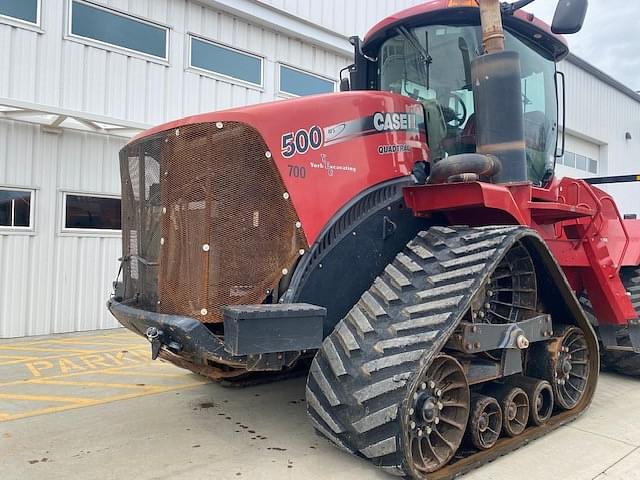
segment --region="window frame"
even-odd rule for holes
[[[60,190],[60,221],[59,236],[86,237],[112,237],[119,238],[122,234],[122,229],[118,230],[112,229],[84,228],[66,227],[66,213],[67,199],[68,195],[75,196],[90,197],[97,198],[116,199],[122,201],[121,195],[117,194],[82,191],[66,190]]]
[[[29,187],[20,187],[9,185],[0,185],[0,191],[7,191],[30,192],[29,226],[16,226],[0,225],[0,235],[13,234],[35,234],[35,230],[36,220],[35,216],[36,212],[35,208],[36,202],[36,189]]]
[[[135,57],[169,66],[170,52],[170,43],[171,27],[165,24],[149,19],[115,8],[110,7],[88,0],[67,0],[66,18],[65,39],[77,42],[86,45]],[[155,27],[161,29],[165,30],[165,57],[160,57],[147,53],[88,37],[72,33],[73,7],[74,2],[80,3],[116,15]]]
[[[36,22],[35,23],[14,17],[8,15],[0,14],[0,23],[3,23],[21,28],[24,28],[35,31],[39,33],[45,33],[42,29],[42,0],[36,0],[37,4]]]
[[[302,69],[291,65],[284,62],[276,62],[277,91],[278,95],[285,98],[301,98],[301,96],[293,93],[287,92],[282,90],[281,85],[281,76],[282,66],[298,72],[323,80],[327,81],[332,83],[334,88],[332,92],[326,92],[329,93],[336,93],[337,83],[337,79],[335,79]],[[321,95],[319,94],[313,94],[316,95]]]
[[[191,32],[187,32],[187,45],[186,70],[205,76],[248,87],[260,91],[264,91],[265,75],[265,64],[266,58],[258,53],[235,47],[213,39]],[[193,65],[192,60],[192,52],[193,38],[205,43],[243,55],[255,58],[260,61],[260,83],[257,84],[250,81],[235,77],[222,73],[209,70]]]

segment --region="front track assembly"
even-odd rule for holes
[[[308,412],[315,429],[342,449],[368,459],[388,473],[416,478],[452,478],[508,452],[576,417],[590,402],[595,389],[599,363],[596,337],[555,261],[537,234],[523,227],[495,227],[465,228],[434,227],[420,234],[405,247],[323,343],[311,365],[307,386]]]

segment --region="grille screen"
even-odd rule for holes
[[[285,268],[291,270],[301,250],[307,247],[302,230],[296,227],[297,217],[290,200],[284,198],[285,188],[273,160],[264,154],[269,150],[258,132],[246,124],[230,122],[219,127],[214,123],[192,124],[145,138],[126,147],[121,153],[123,205],[123,247],[125,254],[125,295],[147,309],[197,318],[204,322],[222,322],[220,306],[261,303],[272,289],[276,288]]]

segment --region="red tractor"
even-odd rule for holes
[[[368,459],[391,474],[421,478],[449,478],[503,454],[577,417],[591,402],[602,358],[608,366],[640,375],[640,325],[640,221],[621,217],[611,196],[583,180],[553,178],[555,160],[564,147],[558,104],[563,103],[562,76],[555,66],[569,51],[561,35],[579,31],[587,9],[586,0],[560,1],[551,28],[520,9],[532,0],[500,5],[497,0],[432,0],[383,20],[361,40],[353,38],[355,61],[341,85],[343,92],[197,115],[156,127],[134,138],[121,152],[123,223],[122,279],[108,305],[123,326],[149,339],[152,355],[217,380],[240,384],[309,369],[306,398],[313,427],[342,449]],[[593,312],[593,327],[577,298]]]

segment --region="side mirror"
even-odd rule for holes
[[[554,16],[551,28],[552,32],[556,34],[574,34],[582,29],[588,6],[588,0],[560,0],[557,6]]]

